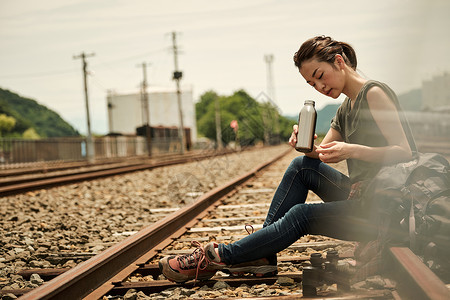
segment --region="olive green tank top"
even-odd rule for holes
[[[406,120],[402,114],[396,95],[393,90],[389,88],[386,84],[376,81],[370,80],[365,83],[358,94],[352,109],[351,100],[347,97],[338,109],[335,116],[331,122],[331,127],[339,132],[346,143],[358,144],[373,147],[381,147],[389,145],[387,141],[381,132],[378,126],[373,118],[369,108],[366,96],[369,89],[375,86],[380,87],[393,102],[401,114],[400,119],[402,122]],[[350,180],[353,183],[373,178],[381,168],[381,163],[376,163],[353,159],[348,159],[347,163]],[[385,114],[393,113],[397,114],[397,112],[388,112]],[[410,128],[404,126],[403,124],[403,128]]]

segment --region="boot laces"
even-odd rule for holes
[[[195,283],[197,280],[199,271],[202,270],[206,269],[210,263],[210,260],[206,257],[204,247],[197,241],[192,241],[191,243],[192,245],[197,247],[191,254],[181,255],[177,257],[177,260],[179,264],[181,269],[191,269],[195,267],[196,268],[196,272]]]
[[[254,231],[254,229],[252,225],[250,224],[245,224],[245,225],[244,227],[248,234],[249,235],[253,233]]]

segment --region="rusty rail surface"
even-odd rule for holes
[[[149,156],[130,156],[107,158],[101,158],[97,159],[93,162],[82,160],[84,161],[70,161],[42,162],[28,163],[30,166],[19,166],[14,168],[0,169],[0,176],[6,177],[9,176],[14,176],[38,174],[61,171],[78,168],[85,168],[118,164],[133,164],[145,162],[167,161],[181,156],[186,157],[193,157],[209,153],[214,153],[219,155],[236,152],[235,150],[229,149],[223,149],[219,151],[214,149],[204,149],[202,150],[194,150],[187,152],[182,155],[178,153],[166,153]]]
[[[10,195],[21,193],[28,191],[73,183],[88,180],[97,179],[103,177],[118,175],[126,173],[162,167],[210,158],[216,156],[233,153],[229,151],[222,151],[224,152],[204,153],[193,155],[185,155],[181,157],[171,157],[162,161],[148,162],[133,162],[132,165],[126,165],[112,166],[106,163],[103,168],[91,170],[75,170],[69,174],[43,174],[40,176],[32,178],[20,178],[6,182],[0,182],[0,197]]]
[[[201,217],[216,206],[221,198],[231,192],[236,187],[254,176],[258,172],[288,153],[293,149],[289,149],[271,160],[260,165],[251,171],[229,182],[223,186],[214,189],[200,197],[196,202],[177,211],[173,214],[147,227],[92,258],[80,264],[43,285],[23,295],[20,299],[78,299],[82,298],[97,299],[101,297],[110,290],[114,288],[113,282],[121,281],[156,254],[157,250],[161,249],[170,243],[172,238],[179,236],[197,221]]]
[[[408,248],[402,247],[390,247],[390,253],[393,258],[395,265],[393,268],[395,270],[393,274],[397,282],[397,291],[402,299],[430,299],[435,300],[450,299],[450,291],[442,281]]]

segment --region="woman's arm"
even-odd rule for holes
[[[325,162],[336,162],[350,158],[372,162],[379,162],[385,164],[394,163],[411,159],[412,153],[407,139],[400,121],[396,107],[389,97],[384,92],[380,87],[373,87],[368,91],[367,96],[368,105],[372,116],[389,145],[384,147],[370,147],[362,145],[339,142],[322,143],[320,148],[315,151],[319,153],[319,158]]]

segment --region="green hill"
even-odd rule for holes
[[[420,89],[415,89],[397,96],[401,106],[404,111],[420,111],[422,106],[422,90]]]
[[[21,137],[23,132],[32,127],[40,137],[61,137],[80,136],[79,132],[68,123],[61,118],[57,113],[40,104],[36,101],[31,99],[25,98],[8,90],[0,89],[0,113],[12,117],[16,120],[15,127],[7,134],[2,136]]]
[[[330,128],[331,121],[340,105],[338,104],[329,104],[325,106],[319,111],[318,112],[317,116],[316,131],[317,134],[326,134]]]

